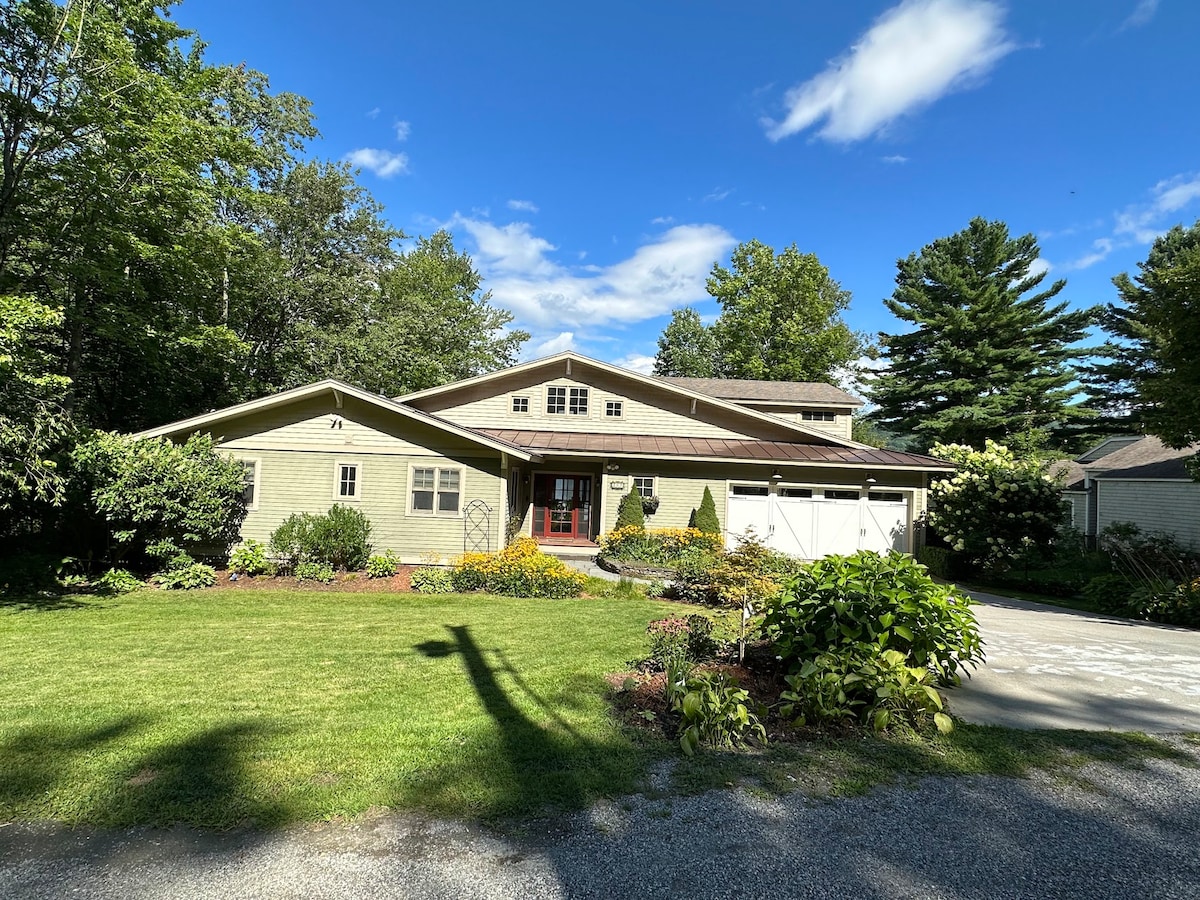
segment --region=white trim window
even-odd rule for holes
[[[569,394],[568,412],[572,415],[587,416],[589,413],[589,389],[581,387],[570,387]]]
[[[247,510],[256,510],[258,505],[261,481],[261,459],[239,459],[243,467],[243,491],[242,495]]]
[[[457,517],[461,515],[464,471],[461,467],[413,465],[410,469],[410,492],[409,515]]]
[[[808,422],[825,422],[832,423],[836,421],[836,413],[827,411],[806,410],[801,412],[800,420]]]
[[[530,412],[530,397],[526,395],[515,395],[511,397],[511,413],[519,415],[528,415]]]
[[[623,418],[623,400],[605,400],[605,416],[611,418]]]
[[[640,496],[645,499],[656,496],[656,476],[650,475],[633,475],[632,480],[633,486],[637,489]]]
[[[567,388],[559,386],[550,386],[547,388],[546,407],[545,412],[548,414],[566,414],[566,404]]]
[[[334,466],[334,478],[333,499],[337,501],[348,502],[358,501],[361,497],[362,481],[362,472],[361,465],[358,461],[336,460]]]

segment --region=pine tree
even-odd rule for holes
[[[701,504],[695,514],[694,521],[694,527],[705,533],[718,535],[722,533],[715,507],[715,503],[709,487],[705,485]]]
[[[616,523],[616,529],[632,526],[645,527],[645,517],[641,495],[635,485],[630,492],[623,496],[620,502]]]
[[[905,333],[879,335],[888,368],[872,382],[870,393],[878,408],[872,418],[886,429],[912,435],[921,447],[936,443],[962,443],[981,448],[988,438],[1002,442],[1015,433],[1064,427],[1088,418],[1090,412],[1072,404],[1074,376],[1067,361],[1088,352],[1068,346],[1080,340],[1095,317],[1091,311],[1066,312],[1066,302],[1046,306],[1065,286],[1063,279],[1036,293],[1046,273],[1030,271],[1040,252],[1033,234],[1011,239],[1005,223],[975,218],[963,232],[937,240],[897,263],[896,290],[884,304],[900,319],[917,327]]]

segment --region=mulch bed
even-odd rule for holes
[[[217,582],[212,588],[247,590],[293,590],[358,593],[390,593],[411,591],[411,575],[418,566],[400,565],[394,577],[372,579],[361,573],[338,573],[334,582],[327,584],[310,580],[301,581],[291,576],[263,576],[249,577],[241,574],[235,581],[230,579],[231,573],[225,570],[217,570]]]

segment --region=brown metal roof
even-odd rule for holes
[[[741,379],[720,379],[655,376],[661,381],[722,399],[738,401],[761,401],[774,402],[836,404],[855,407],[864,405],[860,399],[830,384],[813,382],[787,382]]]
[[[946,470],[954,468],[951,464],[927,456],[880,449],[865,449],[749,439],[643,435],[617,435],[547,431],[499,429],[476,429],[492,438],[514,444],[526,450],[602,454],[608,453],[698,457],[726,460],[749,460],[785,463],[792,462],[868,466],[894,466]]]

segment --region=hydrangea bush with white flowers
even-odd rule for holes
[[[993,571],[1007,569],[1020,555],[1049,553],[1066,516],[1059,486],[1038,460],[1018,457],[1005,446],[989,440],[982,451],[960,444],[935,444],[930,455],[955,463],[958,468],[953,475],[933,482],[930,487],[932,503],[928,518],[930,524],[953,548],[973,562]]]

